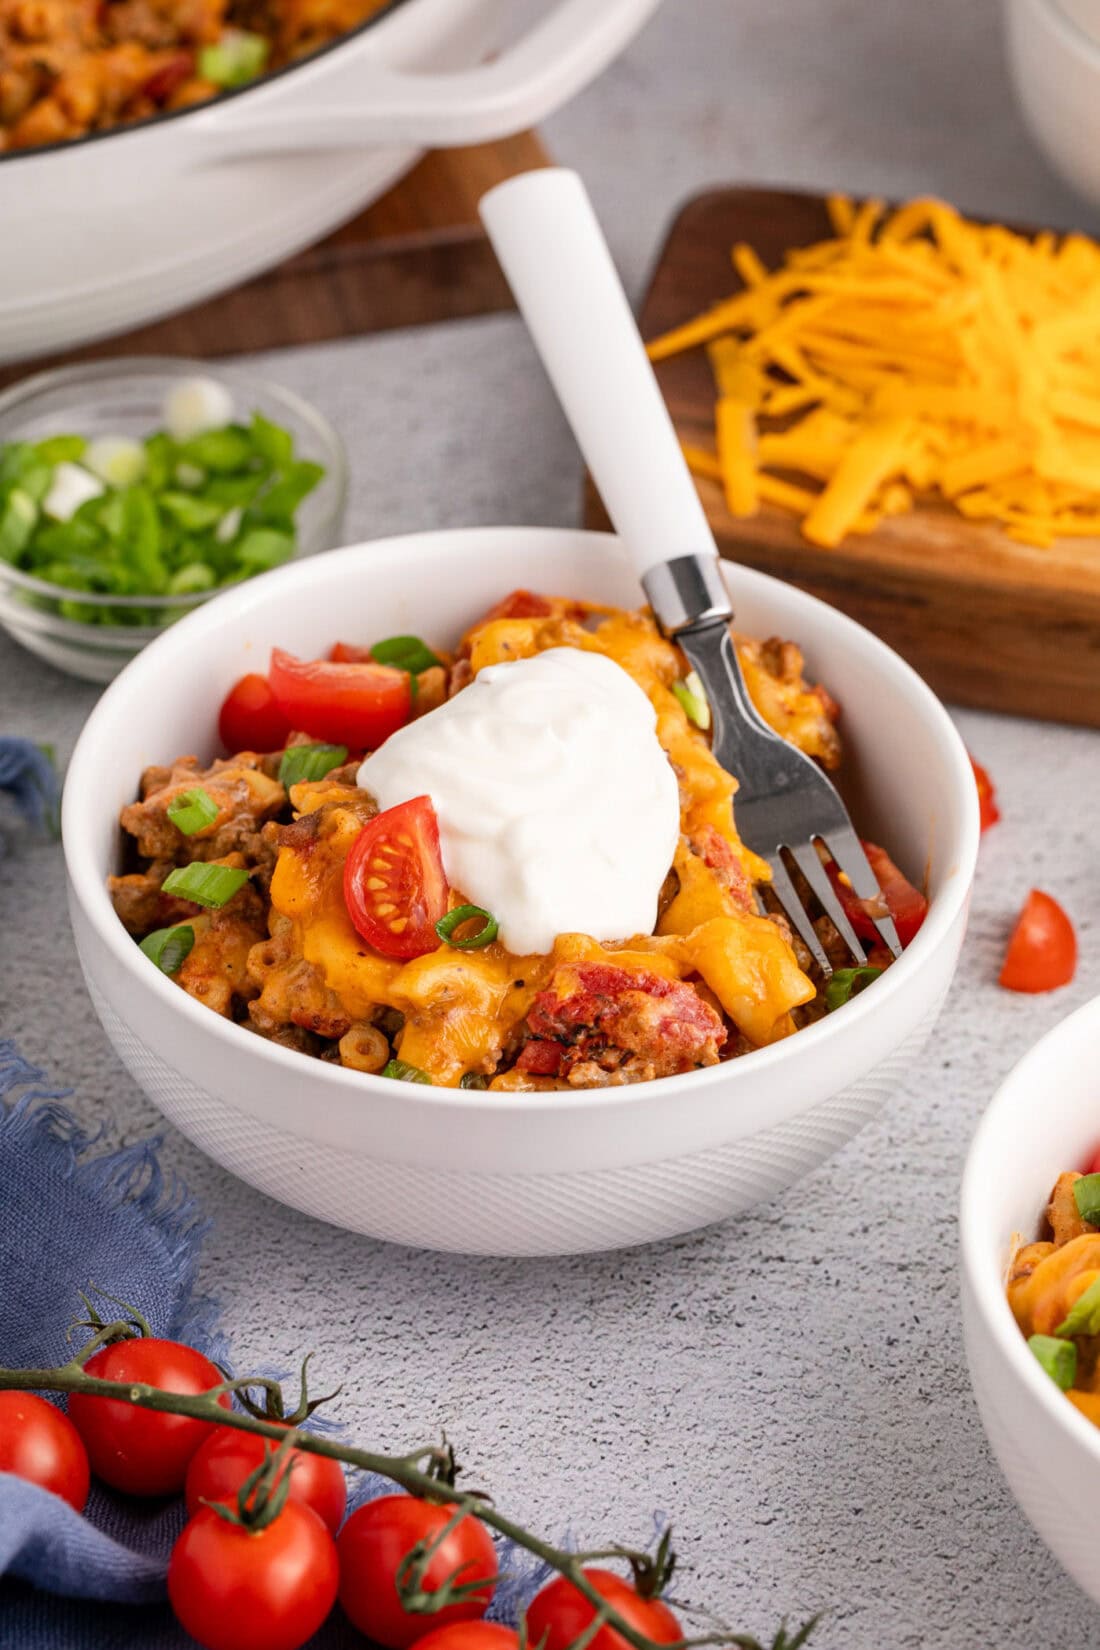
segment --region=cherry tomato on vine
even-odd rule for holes
[[[208,1435],[211,1423],[180,1415],[161,1413],[114,1399],[72,1393],[68,1413],[87,1450],[93,1472],[111,1487],[142,1497],[177,1493],[183,1489],[189,1461]],[[174,1341],[142,1336],[111,1343],[93,1355],[84,1366],[86,1374],[129,1384],[142,1383],[173,1393],[198,1395],[220,1384],[223,1378],[217,1367],[197,1350]],[[217,1400],[224,1408],[231,1407],[227,1393]]]
[[[245,1479],[264,1462],[266,1441],[263,1437],[228,1427],[218,1429],[199,1446],[187,1469],[185,1495],[188,1514],[196,1514],[203,1501],[235,1503],[238,1492]],[[290,1477],[288,1500],[310,1507],[334,1535],[338,1529],[346,1508],[346,1483],[338,1461],[295,1449],[291,1454],[294,1463]]]
[[[526,1617],[529,1644],[547,1650],[564,1650],[585,1632],[595,1615],[595,1608],[566,1577],[558,1576],[538,1593],[527,1610]],[[659,1598],[643,1598],[631,1582],[614,1572],[599,1568],[586,1568],[583,1573],[597,1590],[628,1623],[649,1638],[660,1643],[674,1644],[684,1639],[681,1627],[671,1609]],[[592,1638],[587,1650],[629,1650],[628,1641],[611,1626],[603,1626]]]
[[[340,1602],[355,1627],[388,1650],[404,1650],[435,1628],[478,1620],[488,1607],[499,1572],[495,1553],[487,1528],[475,1517],[466,1515],[438,1546],[426,1568],[423,1580],[424,1591],[433,1592],[452,1577],[457,1585],[486,1582],[475,1594],[430,1614],[406,1611],[398,1593],[397,1576],[402,1563],[418,1542],[434,1543],[456,1513],[454,1505],[439,1505],[401,1494],[382,1496],[359,1508],[346,1523],[338,1539],[340,1567]]]
[[[66,1500],[79,1512],[84,1509],[89,1489],[90,1471],[87,1453],[77,1430],[63,1412],[39,1397],[25,1392],[0,1391],[0,1472],[7,1472],[39,1485]]]
[[[519,1636],[515,1629],[500,1624],[480,1621],[461,1622],[433,1629],[416,1641],[416,1650],[518,1650]]]
[[[279,707],[267,677],[258,673],[250,673],[241,677],[229,691],[219,713],[219,736],[225,749],[232,753],[248,750],[265,753],[283,749],[292,730],[289,722]]]
[[[252,1529],[227,1520],[207,1506],[190,1519],[172,1550],[167,1577],[170,1602],[180,1624],[207,1650],[296,1650],[317,1631],[336,1601],[339,1572],[336,1547],[326,1526],[310,1508],[288,1500],[280,1513],[262,1529]]]
[[[1011,935],[999,979],[1001,986],[1022,993],[1041,993],[1066,985],[1072,980],[1076,969],[1077,943],[1073,925],[1063,909],[1051,896],[1033,888],[1029,894]]]
[[[344,900],[353,925],[370,946],[387,956],[408,959],[436,950],[441,943],[435,926],[447,913],[448,886],[441,855],[438,821],[430,797],[420,796],[391,808],[370,819],[355,839],[344,863]]]

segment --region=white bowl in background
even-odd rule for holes
[[[427,1248],[497,1254],[581,1252],[639,1243],[692,1229],[745,1209],[808,1173],[870,1118],[907,1076],[949,989],[963,935],[978,845],[978,806],[970,763],[952,722],[926,685],[885,645],[836,610],[766,576],[724,563],[738,623],[746,632],[794,638],[843,706],[858,821],[919,880],[926,870],[932,908],[913,944],[882,980],[840,1012],[773,1047],[685,1076],[595,1091],[513,1094],[426,1087],[366,1076],[280,1048],[218,1018],[151,966],[114,914],[104,883],[119,853],[118,811],[134,797],[142,768],[186,752],[211,755],[219,702],[241,672],[264,668],[273,643],[316,657],[334,642],[413,632],[445,645],[510,589],[523,586],[634,607],[641,593],[613,536],[571,530],[495,528],[431,532],[356,546],[289,565],[219,596],[151,644],[108,688],[83,729],[68,770],[62,815],[72,922],[91,997],[118,1053],[158,1108],[205,1151],[241,1178],[297,1208],[361,1233]]]
[[[1031,132],[1049,161],[1067,182],[1092,201],[1100,201],[1100,4],[1077,0],[1078,23],[1067,12],[1051,0],[1005,0],[1009,64],[1021,107]],[[1095,11],[1098,26],[1096,39],[1084,28]]]
[[[1016,1323],[1005,1295],[1006,1270],[1015,1242],[1036,1239],[1051,1187],[1060,1172],[1086,1163],[1100,1142],[1100,997],[1066,1018],[1031,1049],[1004,1081],[981,1120],[968,1154],[961,1193],[960,1244],[964,1338],[973,1389],[988,1439],[1016,1500],[1044,1542],[1082,1589],[1100,1604],[1100,1566],[1092,1508],[1100,1473],[1100,1431],[1078,1412],[1036,1361]]]

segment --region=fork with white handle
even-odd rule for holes
[[[550,169],[524,174],[495,187],[481,201],[482,220],[610,515],[664,633],[679,645],[703,683],[713,719],[713,748],[718,761],[737,778],[736,819],[741,840],[770,865],[775,898],[826,976],[833,971],[813,921],[792,880],[793,864],[859,964],[867,959],[820,855],[822,847],[858,898],[867,902],[877,933],[895,958],[901,949],[894,923],[885,911],[877,881],[840,796],[818,764],[770,729],[751,702],[730,632],[732,611],[712,534],[596,217],[580,178],[570,170]]]

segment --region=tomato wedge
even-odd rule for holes
[[[250,673],[241,677],[230,690],[222,704],[218,721],[219,737],[228,752],[235,753],[248,750],[265,753],[283,749],[292,729],[276,702],[268,678],[258,673]]]
[[[997,803],[995,790],[987,771],[970,756],[971,765],[973,769],[979,799],[980,821],[980,829],[982,833],[999,820],[1001,816]]]
[[[882,848],[871,842],[863,841],[862,845],[879,884],[888,913],[894,920],[900,942],[903,948],[909,944],[922,925],[928,910],[928,900],[908,880]],[[842,905],[857,935],[867,940],[878,941],[878,933],[864,903],[850,886],[840,880],[836,867],[831,862],[827,868]]]
[[[430,797],[423,795],[385,811],[369,822],[355,839],[344,866],[344,899],[355,929],[376,950],[392,958],[409,959],[435,950],[441,943],[434,927],[448,910],[448,885],[442,861],[437,818]]]
[[[410,718],[411,698],[408,674],[395,668],[364,662],[302,661],[276,647],[272,652],[269,679],[275,700],[294,728],[323,741],[345,745],[353,751],[374,750]]]
[[[998,983],[1007,989],[1024,993],[1042,993],[1068,984],[1075,975],[1077,944],[1073,925],[1063,909],[1051,896],[1033,888],[1029,894],[1011,935]]]

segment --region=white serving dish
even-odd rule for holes
[[[1058,1173],[1086,1163],[1100,1142],[1100,1081],[1096,1054],[1100,1046],[1100,1001],[1098,997],[1074,1013],[1039,1041],[1007,1077],[982,1118],[969,1151],[961,1193],[960,1236],[963,1325],[971,1381],[987,1436],[1012,1492],[1037,1532],[1073,1579],[1095,1602],[1100,1603],[1100,1565],[1091,1509],[1100,1473],[1100,1431],[1080,1414],[1038,1364],[1016,1324],[1004,1293],[1006,1269],[1016,1241],[1031,1242],[1038,1234],[1044,1206]]]
[[[541,16],[517,41],[510,27],[508,0],[395,0],[359,30],[308,59],[211,103],[64,144],[0,155],[0,220],[4,255],[0,263],[0,361],[24,359],[132,328],[226,289],[320,237],[383,193],[428,147],[473,143],[500,137],[543,119],[599,74],[656,7],[659,0],[545,0]]]
[[[62,812],[73,930],[92,998],[117,1052],[157,1106],[200,1147],[243,1179],[295,1207],[361,1233],[426,1248],[497,1254],[581,1252],[639,1243],[700,1227],[746,1208],[810,1172],[875,1113],[908,1075],[949,988],[962,939],[978,844],[978,801],[967,754],[945,710],[911,669],[874,636],[828,606],[761,574],[724,564],[739,624],[752,634],[792,636],[843,705],[859,821],[919,879],[927,868],[931,912],[912,946],[880,982],[837,1015],[768,1050],[683,1077],[596,1091],[513,1095],[434,1088],[363,1076],[277,1047],[217,1018],[153,968],[118,922],[104,886],[119,851],[118,810],[134,796],[141,768],[185,752],[210,753],[220,699],[239,673],[264,668],[273,643],[315,657],[333,641],[413,631],[446,644],[507,591],[519,585],[634,606],[641,594],[614,537],[571,530],[498,528],[431,532],[332,551],[221,595],[151,644],[109,687],[85,726],[69,766]]]
[[[1006,21],[1009,62],[1021,108],[1032,133],[1048,160],[1067,182],[1092,201],[1100,201],[1100,3],[1096,0],[1064,0],[1064,8],[1050,0],[1006,0]]]

